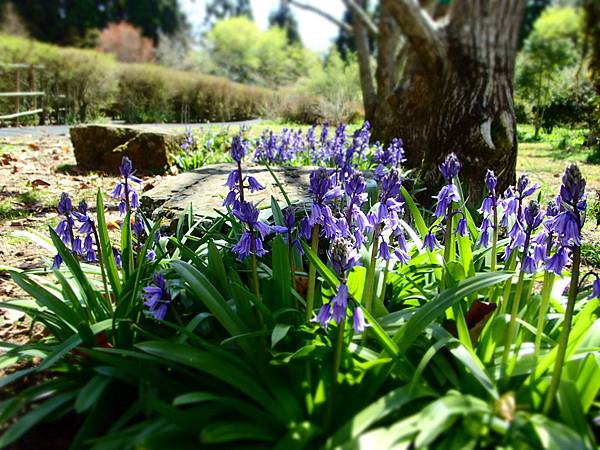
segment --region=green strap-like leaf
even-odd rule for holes
[[[439,317],[449,308],[453,305],[461,301],[466,297],[472,294],[504,281],[511,277],[514,274],[503,272],[495,272],[491,273],[480,273],[457,284],[456,286],[443,291],[430,301],[418,308],[405,325],[393,336],[393,340],[397,343],[400,352],[404,352],[427,326]]]

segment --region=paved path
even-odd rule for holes
[[[116,122],[112,124],[136,128],[151,129],[166,131],[183,131],[187,128],[197,129],[201,129],[209,127],[235,127],[256,125],[264,120],[262,119],[253,119],[244,121],[230,122],[200,123],[188,124],[127,124]],[[44,126],[20,127],[14,127],[0,128],[0,138],[31,136],[35,137],[54,136],[68,136],[70,127],[69,125],[42,125]]]

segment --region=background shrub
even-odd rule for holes
[[[264,88],[239,84],[218,77],[191,72],[180,71],[149,64],[135,64],[117,63],[112,56],[92,50],[64,48],[15,37],[0,36],[0,61],[11,63],[39,64],[44,66],[44,70],[38,72],[38,89],[45,91],[47,95],[44,99],[49,121],[85,122],[106,115],[132,122],[192,122],[241,120],[259,117],[267,112],[275,97],[275,92]],[[9,70],[3,69],[0,85],[0,91],[15,91],[15,79]],[[15,103],[13,99],[0,100],[0,111],[13,112]],[[20,90],[34,89],[24,77]]]

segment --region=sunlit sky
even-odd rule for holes
[[[308,48],[319,53],[326,51],[331,45],[339,30],[336,25],[312,12],[303,10],[292,6],[294,14],[298,22],[303,44]],[[204,19],[205,7],[205,0],[179,0],[182,9],[186,14],[194,32],[199,32]],[[280,0],[251,0],[251,4],[254,18],[260,27],[264,29],[268,28],[268,17],[273,10],[277,9]],[[344,11],[344,7],[341,0],[304,0],[305,3],[317,6],[338,18],[342,18]]]

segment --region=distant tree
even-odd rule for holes
[[[29,33],[25,24],[19,14],[16,10],[14,4],[11,2],[7,2],[2,7],[0,14],[1,21],[0,24],[0,33],[5,34],[22,37],[28,37]]]
[[[110,23],[125,21],[141,28],[143,35],[151,38],[157,43],[159,31],[166,34],[172,34],[186,28],[187,24],[184,15],[179,8],[177,0],[21,0],[0,0],[0,15],[3,10],[2,7],[12,1],[18,14],[23,20],[31,36],[39,40],[64,45],[75,45],[89,42],[90,30],[102,30]],[[2,22],[6,19],[1,16]]]
[[[154,60],[154,49],[152,41],[150,38],[143,37],[141,30],[126,22],[110,23],[101,33],[98,39],[97,49],[104,52],[114,54],[119,61],[126,62],[148,62]]]
[[[155,50],[156,62],[162,65],[173,68],[185,70],[190,68],[191,63],[190,58],[190,54],[192,47],[192,41],[188,33],[184,32],[180,32],[173,35],[161,34],[159,36],[159,43]]]
[[[224,19],[234,17],[244,16],[250,19],[253,19],[252,8],[251,10],[250,0],[207,0],[205,11],[205,21],[211,28],[217,22]]]
[[[523,48],[517,59],[515,83],[516,95],[526,101],[532,114],[536,138],[544,123],[544,114],[547,109],[557,98],[566,97],[565,93],[574,91],[575,75],[582,58],[581,45],[582,17],[575,8],[562,8],[554,7],[545,10],[535,23],[531,32],[523,44]]]
[[[272,27],[277,26],[285,30],[288,42],[292,44],[296,43],[301,45],[301,39],[297,21],[289,5],[285,1],[281,1],[278,9],[271,13],[269,17],[269,26]]]
[[[597,148],[600,149],[600,57],[600,3],[596,0],[584,0],[585,20],[585,24],[586,42],[590,56],[590,69],[592,81],[597,97],[595,113],[595,119],[592,124],[591,135],[596,142]]]
[[[207,34],[208,51],[216,74],[225,76],[235,81],[272,86],[277,86],[287,84],[296,80],[307,73],[314,56],[297,44],[292,45],[288,43],[285,31],[278,27],[273,27],[265,31],[260,30],[255,22],[245,17],[234,17],[217,22]]]
[[[338,35],[335,41],[335,45],[338,52],[344,60],[347,55],[356,51],[356,48],[353,35],[346,27],[340,27]],[[353,19],[351,10],[347,8],[344,13],[342,20],[345,25],[346,23],[348,27],[352,27]]]
[[[525,40],[529,35],[533,29],[534,24],[539,17],[542,13],[550,4],[552,0],[528,0],[523,21],[523,23],[519,40],[519,48],[521,48]]]
[[[365,115],[373,127],[373,138],[388,143],[395,135],[403,138],[407,157],[407,166],[419,170],[420,179],[432,193],[441,182],[438,166],[448,153],[456,152],[465,166],[462,172],[471,202],[475,202],[483,196],[482,181],[488,168],[498,173],[498,190],[502,191],[516,179],[517,138],[513,93],[514,68],[526,0],[378,0],[369,11],[364,0],[341,0],[353,12],[353,25],[349,26],[314,3],[303,0],[286,0],[291,4],[317,13],[349,31],[355,40]],[[377,40],[375,58],[369,53],[368,34]]]

